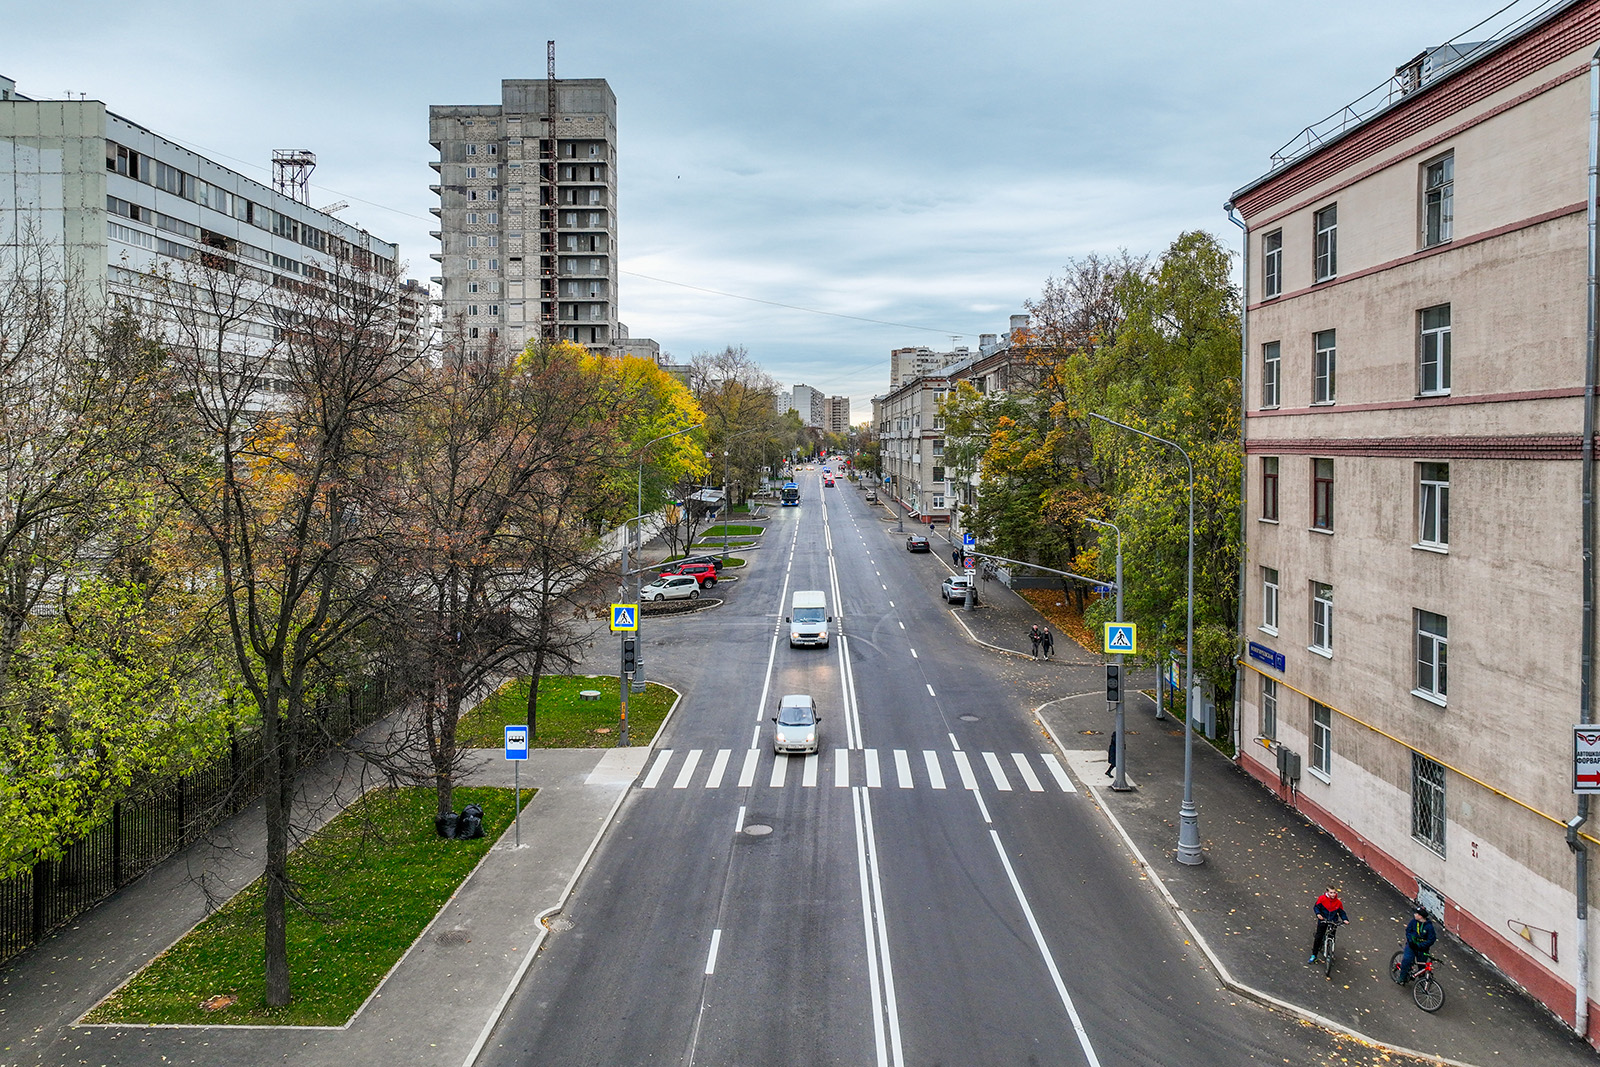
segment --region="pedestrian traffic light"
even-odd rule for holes
[[[637,669],[637,649],[636,638],[625,638],[622,643],[622,673],[627,674],[635,673]]]
[[[1107,664],[1106,669],[1106,691],[1107,701],[1111,703],[1119,703],[1122,698],[1122,667],[1117,664]]]

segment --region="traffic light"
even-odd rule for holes
[[[636,640],[632,637],[623,639],[622,646],[622,673],[627,674],[635,673],[637,669],[637,647]]]
[[[1108,703],[1115,703],[1120,702],[1122,695],[1122,667],[1117,664],[1107,664],[1106,669],[1106,694]]]

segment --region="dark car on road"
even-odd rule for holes
[[[912,534],[907,537],[906,544],[907,550],[911,552],[928,552],[931,550],[929,540],[926,535],[918,534]]]

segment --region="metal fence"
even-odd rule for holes
[[[17,955],[145,873],[180,848],[202,837],[220,822],[246,808],[259,793],[263,779],[260,737],[254,733],[231,740],[229,748],[195,771],[128,796],[114,804],[109,818],[67,847],[60,860],[40,860],[22,874],[0,882],[0,963]],[[301,756],[314,758],[386,714],[386,687],[382,679],[370,679],[340,689],[308,718],[301,739]]]

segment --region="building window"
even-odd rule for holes
[[[487,190],[487,199],[492,202],[498,202],[498,194],[499,190],[491,188],[492,189]]]
[[[472,294],[477,294],[479,291],[479,283],[475,282],[468,283],[468,292]]]
[[[468,144],[466,147],[466,154],[470,156],[477,154],[477,145],[473,144]]]
[[[1423,242],[1425,247],[1431,247],[1451,240],[1453,229],[1453,153],[1424,165],[1423,198]]]
[[[468,166],[466,169],[466,177],[469,179],[476,179],[478,175],[478,168],[474,166]]]
[[[1319,282],[1331,279],[1337,275],[1337,205],[1330,205],[1314,214],[1314,278]]]
[[[931,482],[937,484],[942,483],[946,481],[945,472],[945,467],[941,466],[934,466],[932,469]]]
[[[1282,229],[1266,234],[1263,239],[1263,298],[1271,298],[1280,295],[1282,291]]]
[[[1326,778],[1331,775],[1331,709],[1320,703],[1314,701],[1310,703],[1311,713],[1311,769]]]
[[[499,221],[499,216],[498,212],[489,212],[487,216],[487,221],[489,225],[497,225]]]
[[[1337,340],[1335,329],[1315,332],[1313,338],[1314,355],[1313,362],[1313,379],[1312,402],[1316,404],[1334,403],[1335,397],[1335,384]]]
[[[931,506],[936,509],[943,509],[945,506],[945,497],[943,493],[934,493],[932,496],[932,502]]]
[[[466,216],[466,221],[468,225],[477,225],[479,218],[478,213],[474,212],[468,212]]]
[[[1262,346],[1262,388],[1261,407],[1266,408],[1277,408],[1280,403],[1280,371],[1281,365],[1280,350],[1280,342],[1271,342]]]
[[[474,326],[468,328],[468,335],[469,339],[478,339],[480,335],[479,332],[479,327]]]
[[[468,313],[470,316],[474,316],[478,315],[478,305],[474,304],[468,306]]]
[[[479,260],[475,258],[469,258],[467,261],[467,269],[471,270],[475,270],[479,269]]]
[[[1449,463],[1418,463],[1418,494],[1417,503],[1419,544],[1430,547],[1443,548],[1449,545],[1449,506],[1450,480]]]
[[[1270,740],[1276,740],[1276,731],[1278,692],[1278,681],[1261,674],[1260,711],[1260,736]]]
[[[1312,460],[1313,490],[1312,496],[1313,508],[1313,529],[1333,531],[1333,460],[1329,458],[1316,458]]]
[[[1279,457],[1263,457],[1262,462],[1262,485],[1261,516],[1263,520],[1277,522],[1279,514],[1278,503]]]
[[[1445,855],[1445,782],[1443,765],[1413,751],[1412,756],[1412,833],[1414,838],[1441,856]]]
[[[1442,703],[1447,696],[1447,669],[1448,623],[1447,617],[1418,609],[1416,615],[1416,649],[1417,653],[1416,690],[1418,694]]]
[[[1277,631],[1279,615],[1279,574],[1276,568],[1262,567],[1262,616],[1261,629],[1275,635]]]
[[[1422,310],[1420,316],[1419,369],[1419,394],[1424,395],[1448,394],[1450,390],[1451,367],[1451,307],[1446,304]]]
[[[475,202],[478,198],[478,191],[474,189],[469,189],[467,192],[467,200],[470,202]]]
[[[1312,600],[1310,643],[1311,650],[1327,655],[1332,654],[1332,625],[1333,597],[1331,585],[1317,582],[1311,582]]]
[[[478,246],[478,235],[468,235],[467,240],[467,246],[470,248],[474,248]]]
[[[487,145],[487,153],[492,156],[497,155],[498,149],[498,145],[494,144]]]

